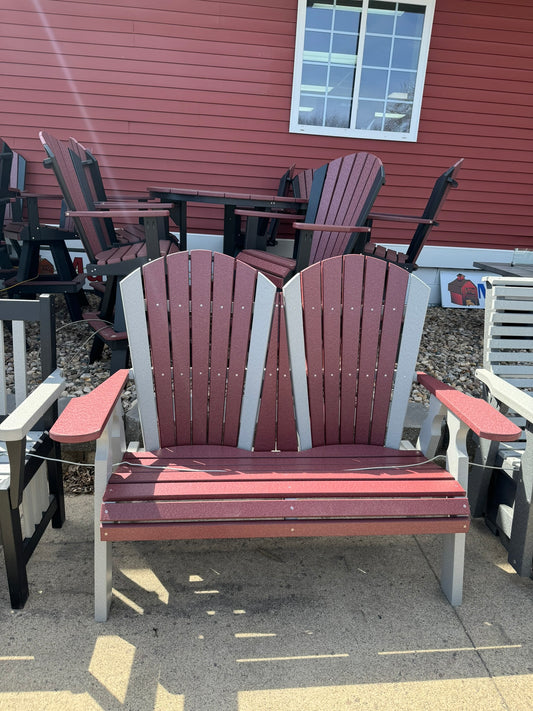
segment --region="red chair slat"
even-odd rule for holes
[[[325,433],[325,419],[323,393],[324,389],[323,355],[320,348],[308,348],[307,353],[307,373],[312,440],[315,446],[326,444]],[[321,304],[321,273],[319,268],[302,271],[302,302],[304,306],[303,314],[304,328],[306,343],[323,343],[323,332],[322,313],[320,308],[305,308],[305,303]]]
[[[359,366],[359,345],[361,322],[361,311],[360,307],[362,300],[364,259],[361,257],[352,259],[344,265],[342,285],[343,293],[342,340],[341,359],[342,363],[340,401],[340,442],[350,444],[354,442],[354,419],[357,400],[357,390]]]
[[[172,348],[174,402],[174,438],[176,443],[180,445],[187,445],[191,443],[191,408],[190,401],[191,379],[191,351],[189,338],[183,336],[190,333],[190,307],[189,259],[187,253],[173,255],[167,260],[169,304],[173,304],[170,310],[170,336]],[[143,269],[148,270],[150,264]]]
[[[224,444],[236,446],[238,439],[240,411],[244,385],[245,369],[251,322],[253,298],[255,290],[256,273],[246,265],[236,262],[235,269],[234,294],[234,305],[228,363],[228,375],[226,405],[224,429]]]
[[[215,254],[213,265],[214,274],[212,304],[213,315],[210,354],[211,361],[210,370],[209,431],[207,441],[211,444],[219,444],[224,442],[224,427],[226,384],[228,361],[228,350],[231,332],[232,302],[234,275],[233,263]]]
[[[355,420],[355,439],[357,443],[369,442],[372,417],[376,367],[378,354],[381,317],[382,298],[385,284],[387,266],[385,262],[371,260],[367,262],[364,280],[362,311],[360,358],[360,367],[357,398],[357,408]]]
[[[372,423],[370,439],[371,444],[384,444],[398,349],[403,318],[403,313],[409,277],[407,271],[398,269],[389,269],[383,301],[383,312],[380,337],[379,352],[376,369]]]
[[[166,447],[175,443],[175,438],[172,387],[172,369],[169,337],[170,323],[169,325],[167,304],[168,298],[166,285],[165,264],[163,260],[157,260],[144,266],[143,272],[150,344],[152,353],[153,375],[161,445]]]
[[[342,347],[341,334],[342,300],[342,260],[329,260],[322,263],[323,295],[322,299],[323,319],[323,334],[324,352],[323,357],[324,379],[324,398],[325,440],[326,444],[337,444],[339,440],[340,415],[339,408],[341,396],[340,384],[341,376],[341,351]]]

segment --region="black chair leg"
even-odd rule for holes
[[[98,335],[94,335],[92,346],[90,351],[89,362],[92,363],[97,361],[101,359],[105,342]]]
[[[49,461],[47,464],[47,472],[50,494],[57,500],[57,509],[52,518],[52,528],[61,528],[65,520],[65,511],[64,492],[62,466],[60,462],[55,462]],[[60,459],[60,447],[56,444],[51,454],[53,458]]]
[[[127,339],[119,344],[114,345],[111,352],[110,374],[114,373],[118,370],[128,368],[129,352]]]
[[[25,562],[19,509],[11,509],[8,491],[0,492],[0,511],[1,533],[11,605],[13,609],[22,609],[29,595],[28,582]]]

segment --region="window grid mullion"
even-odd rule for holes
[[[393,26],[392,30],[390,54],[389,55],[389,62],[387,74],[386,90],[385,90],[383,114],[381,124],[381,130],[385,131],[385,120],[387,112],[388,102],[388,98],[390,94],[390,85],[393,61],[394,50],[396,38],[396,29],[397,25],[399,4],[396,2],[395,4]]]
[[[357,57],[355,65],[355,75],[354,88],[352,98],[352,105],[350,125],[350,130],[355,130],[355,126],[357,118],[357,110],[359,102],[359,98],[362,70],[362,63],[364,52],[364,48],[366,36],[366,29],[369,0],[363,0],[362,6],[357,49]]]

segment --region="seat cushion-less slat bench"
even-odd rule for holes
[[[329,447],[291,454],[283,453],[239,452],[239,457],[227,447],[206,455],[201,446],[180,453],[179,468],[171,469],[176,456],[128,454],[111,477],[105,491],[101,513],[102,535],[108,540],[151,540],[163,538],[202,538],[292,536],[324,536],[437,532],[465,532],[469,526],[468,506],[464,490],[450,474],[433,463],[416,466],[425,461],[424,456],[407,451],[384,453],[382,448],[363,445],[356,456],[352,448],[340,445],[334,454]],[[378,471],[352,471],[377,461],[382,464]],[[407,463],[415,464],[413,469],[402,472],[392,467]],[[165,468],[158,472],[150,467],[155,464]],[[206,470],[198,468],[201,460]]]
[[[520,432],[487,403],[458,392],[425,374],[416,377],[432,394],[429,423],[421,430],[421,451],[400,446],[427,302],[428,286],[402,268],[374,258],[352,255],[326,260],[298,273],[279,293],[271,280],[237,259],[195,250],[154,261],[125,278],[121,285],[146,452],[126,447],[119,398],[129,371],[119,371],[91,393],[71,402],[51,431],[61,442],[97,440],[95,488],[95,615],[100,621],[107,618],[111,597],[111,541],[279,537],[444,534],[442,586],[452,605],[461,603],[465,535],[470,523],[465,488],[469,465],[464,444],[469,426],[480,436],[512,440]],[[437,424],[447,411],[450,444],[446,471],[425,458],[434,454]]]

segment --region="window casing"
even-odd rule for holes
[[[435,0],[412,0],[408,3],[392,2],[385,0],[299,0],[290,131],[300,133],[393,140],[416,141],[434,10]]]

